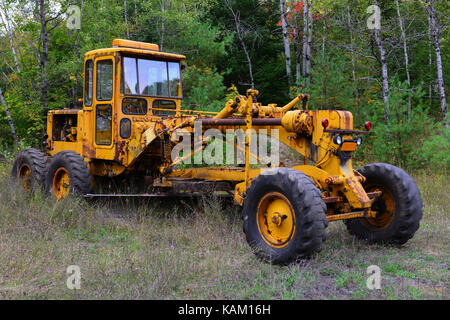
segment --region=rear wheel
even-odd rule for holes
[[[243,210],[244,224],[244,230],[248,242],[258,256],[264,260],[276,264],[284,264],[298,259],[307,257],[316,252],[321,250],[322,243],[326,238],[326,229],[328,221],[325,215],[326,209],[319,190],[307,176],[297,170],[286,168],[274,168],[263,173],[252,181],[245,198]]]
[[[11,173],[13,178],[20,180],[22,184],[26,191],[31,191],[37,188],[41,188],[44,183],[44,178],[47,159],[46,155],[42,152],[36,149],[32,148],[28,148],[20,151],[17,155],[13,163],[12,171]]]
[[[406,172],[399,168],[389,164],[379,163],[374,163],[357,170],[367,179],[363,185],[366,192],[381,191],[381,196],[374,201],[371,209],[376,212],[376,216],[369,218],[350,219],[344,221],[350,234],[354,235],[370,242],[403,244],[413,237],[419,226],[422,215],[422,201],[419,190],[414,181]]]
[[[89,169],[81,156],[73,151],[63,151],[58,153],[57,153],[50,163],[46,175],[46,188],[47,192],[52,193],[56,196],[57,199],[61,199],[71,194],[83,195],[91,192],[91,178]]]

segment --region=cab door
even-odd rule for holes
[[[94,135],[93,140],[96,151],[96,158],[100,159],[111,160],[114,158],[114,141],[113,137],[115,136],[113,131],[115,127],[114,123],[115,119],[114,100],[114,84],[115,66],[113,57],[102,57],[96,59],[94,72],[95,76],[95,90],[93,110],[94,111],[93,118]]]

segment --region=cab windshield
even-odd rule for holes
[[[128,95],[138,95],[147,96],[166,97],[181,98],[181,88],[180,63],[178,62],[163,61],[132,57],[124,57],[122,67],[122,78],[121,93]]]

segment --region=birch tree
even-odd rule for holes
[[[436,57],[437,79],[440,97],[440,102],[441,114],[444,120],[444,124],[446,127],[450,125],[449,124],[446,119],[447,114],[447,110],[445,88],[444,83],[442,62],[441,51],[441,43],[440,28],[436,20],[435,4],[435,0],[426,0],[426,9],[428,14],[429,20],[429,24],[432,42]]]
[[[0,103],[4,106],[5,110],[5,112],[9,127],[10,127],[11,135],[13,139],[15,146],[18,146],[18,141],[15,128],[14,122],[13,120],[7,104],[4,98],[3,93],[1,87],[0,90]]]
[[[302,73],[304,78],[306,78],[306,84],[307,88],[310,84],[311,78],[311,57],[312,35],[313,15],[312,4],[311,0],[307,0],[303,2],[302,18],[303,17],[303,41],[302,64]]]
[[[382,94],[384,106],[384,118],[386,125],[388,124],[389,114],[389,85],[388,68],[386,51],[384,45],[381,35],[381,30],[375,27],[374,29],[375,41],[379,51],[380,57],[379,61],[381,65],[382,81]],[[378,6],[378,0],[374,0],[374,5]]]
[[[302,73],[303,77],[306,77],[307,73],[306,69],[307,63],[306,64],[307,56],[307,47],[308,43],[307,43],[308,23],[308,14],[309,6],[307,1],[306,0],[303,4],[302,16],[303,20],[303,36],[302,57]]]
[[[288,27],[287,21],[286,2],[285,0],[280,0],[280,7],[281,19],[282,29],[284,48],[285,57],[286,73],[288,80],[289,85],[292,85],[291,61],[291,56],[289,38],[289,34],[287,29]]]
[[[13,34],[11,27],[10,21],[8,18],[10,15],[7,5],[4,0],[2,0],[1,4],[0,13],[0,17],[2,24],[2,25],[6,32],[6,36],[8,37],[15,67],[18,73],[19,72],[20,74],[20,68],[16,51],[14,43]]]
[[[347,12],[347,25],[349,32],[350,43],[350,47],[353,51],[354,48],[353,39],[353,33],[354,33],[351,16],[349,0],[347,0],[346,6]],[[351,55],[352,71],[352,78],[355,86],[355,90],[354,93],[358,103],[359,103],[359,95],[358,84],[356,67],[355,56],[354,54]]]
[[[306,58],[306,70],[307,86],[309,86],[311,81],[311,74],[312,46],[313,23],[313,13],[312,2],[311,0],[307,0],[306,2],[308,6],[308,12],[307,39],[307,44],[306,49],[307,47]]]
[[[13,39],[12,31],[10,23],[8,19],[9,14],[8,9],[5,2],[2,0],[0,11],[0,17],[2,24],[1,24],[6,31],[6,36],[8,37],[15,67],[18,74],[20,74],[21,69],[18,60]],[[14,122],[7,104],[5,99],[3,95],[2,89],[0,87],[0,102],[4,107],[7,120],[8,124],[10,128],[12,138],[15,146],[18,146],[18,141],[15,127]]]

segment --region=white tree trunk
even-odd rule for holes
[[[18,60],[17,55],[14,44],[12,32],[10,24],[8,18],[10,15],[7,8],[5,3],[2,0],[2,7],[0,13],[0,18],[5,29],[7,35],[9,39],[10,46],[13,57],[14,62],[17,72],[20,73],[20,66]]]
[[[436,22],[436,18],[434,8],[434,0],[428,0],[426,6],[429,17],[431,36],[436,57],[437,77],[438,84],[440,96],[441,112],[442,116],[445,121],[447,114],[446,97],[444,83],[442,63],[441,52],[441,46],[440,31],[438,26]],[[446,127],[450,124],[446,121],[444,122]]]
[[[285,0],[280,0],[280,10],[281,16],[282,30],[284,46],[285,57],[286,73],[288,80],[289,85],[292,85],[291,59],[290,47],[289,38],[289,34],[287,29],[286,14]]]
[[[352,77],[354,82],[355,88],[354,94],[358,104],[359,104],[359,95],[357,75],[356,67],[355,56],[354,54],[351,54],[352,70]],[[349,1],[347,0],[347,22],[349,30],[350,36],[350,42],[351,50],[353,50],[353,26],[352,24],[350,10]]]
[[[407,76],[408,89],[411,90],[411,82],[409,68],[409,59],[407,46],[406,35],[405,30],[403,25],[403,21],[401,16],[399,4],[399,0],[396,0],[396,5],[397,13],[401,35],[402,42],[404,55],[405,65],[406,76]],[[408,109],[407,113],[409,119],[411,112],[411,96],[409,96],[408,99]]]
[[[306,64],[306,70],[307,86],[309,87],[311,80],[311,68],[312,56],[311,52],[312,44],[312,37],[313,29],[312,31],[313,23],[313,17],[312,2],[311,0],[307,0],[308,6],[308,30],[307,43]]]
[[[431,76],[433,68],[432,65],[432,47],[433,47],[432,43],[431,30],[430,25],[431,27],[430,18],[428,15],[428,20],[429,24],[428,28],[429,52],[429,73]],[[434,81],[430,79],[429,88],[429,103],[430,107],[432,107],[433,101],[433,83]]]
[[[2,92],[1,87],[0,89],[0,103],[4,106],[7,120],[10,127],[12,137],[15,145],[18,146],[18,141],[15,129],[14,123],[7,105]]]
[[[297,38],[294,45],[295,60],[296,70],[296,79],[297,85],[300,81],[301,75],[301,52],[300,45],[301,44],[297,43]]]
[[[375,36],[375,40],[379,50],[380,54],[380,58],[382,77],[382,92],[384,107],[384,118],[386,125],[388,124],[389,114],[389,85],[388,70],[386,54],[383,42],[381,38],[380,29],[374,29]],[[378,1],[374,0],[374,4],[378,6]]]
[[[307,43],[308,23],[308,4],[305,0],[303,3],[302,17],[303,19],[303,37],[302,58],[302,74],[305,78],[307,73],[306,69],[307,63],[306,64],[307,54]]]

